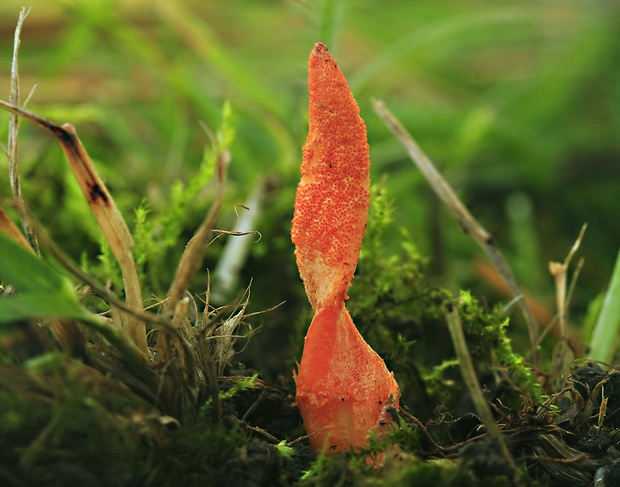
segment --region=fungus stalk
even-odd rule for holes
[[[313,450],[339,451],[366,446],[370,431],[379,434],[391,423],[391,412],[397,408],[400,395],[398,385],[382,359],[364,340],[356,328],[345,306],[346,294],[356,268],[366,224],[370,195],[370,159],[365,126],[345,78],[323,43],[316,43],[309,59],[309,129],[307,141],[303,148],[300,183],[297,190],[291,234],[298,266],[314,316],[305,340],[302,358],[296,378],[296,398]]]

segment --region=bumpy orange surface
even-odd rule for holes
[[[317,43],[312,51],[309,62],[309,129],[307,141],[304,146],[300,181],[297,191],[292,230],[292,240],[296,247],[297,263],[311,304],[316,311],[320,303],[343,300],[356,267],[364,233],[370,199],[369,180],[370,159],[365,126],[359,115],[359,109],[336,62],[323,44]]]
[[[390,421],[390,410],[398,408],[399,388],[383,361],[364,340],[354,325],[344,303],[357,263],[365,229],[369,202],[369,153],[364,122],[359,115],[359,109],[337,64],[324,45],[318,42],[312,51],[309,62],[309,134],[302,153],[301,178],[297,191],[292,229],[292,235],[299,270],[315,314],[306,337],[302,359],[296,379],[297,402],[314,450],[344,450],[365,445],[370,431],[380,432]]]

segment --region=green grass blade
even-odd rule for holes
[[[620,253],[619,251],[608,290],[599,316],[594,329],[590,347],[590,358],[608,363],[613,360],[620,327]]]
[[[21,292],[17,296],[0,296],[0,325],[41,318],[62,318],[78,320],[100,333],[114,346],[119,350],[125,359],[132,363],[141,363],[141,355],[132,342],[117,329],[110,326],[99,316],[90,312],[81,305],[73,290],[72,283],[50,264],[39,259],[33,254],[4,235],[0,233],[0,281],[5,284],[10,284]]]
[[[59,293],[28,293],[20,295],[4,297],[0,298],[0,324],[14,323],[27,320],[54,317],[61,318],[82,320],[87,312],[77,301],[76,299],[72,299],[65,294]]]
[[[10,285],[19,291],[18,295],[4,296],[0,297],[0,323],[5,323],[44,317],[59,317],[73,319],[81,319],[91,315],[79,302],[74,292],[71,282],[50,264],[38,258],[34,254],[4,235],[0,234],[0,282],[6,285]]]
[[[67,281],[51,266],[3,234],[0,234],[0,282],[11,285],[22,292],[45,293],[57,293],[68,285]]]
[[[345,1],[341,0],[318,0],[315,7],[318,11],[318,28],[319,36],[317,40],[322,42],[331,48],[336,46],[342,20],[344,16],[345,8]]]

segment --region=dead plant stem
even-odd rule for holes
[[[511,454],[496,422],[478,381],[477,375],[467,346],[459,314],[456,308],[452,305],[448,305],[446,312],[446,316],[450,333],[457,357],[459,361],[461,373],[477,413],[485,427],[490,440],[494,443],[502,457],[511,471],[512,483],[514,487],[522,487],[523,484]]]
[[[205,250],[211,239],[211,235],[221,209],[224,191],[225,175],[230,156],[228,151],[223,151],[218,155],[217,162],[218,190],[216,198],[204,220],[188,244],[181,258],[164,306],[163,313],[172,312],[175,308],[177,303],[182,297],[197,273],[204,259]]]
[[[131,251],[133,240],[124,219],[95,168],[90,157],[81,143],[73,126],[69,124],[60,126],[47,119],[10,103],[0,100],[0,106],[15,115],[20,116],[48,131],[58,140],[72,169],[82,191],[118,263],[122,273],[128,306],[134,309],[142,309],[142,298],[136,266]],[[145,323],[133,315],[127,315],[123,313],[121,323],[115,323],[116,327],[122,328],[146,357],[149,353],[146,338],[146,332]]]
[[[25,235],[31,247],[38,253],[38,245],[35,233],[33,227],[24,210],[24,202],[21,188],[19,164],[19,151],[18,138],[20,122],[20,117],[15,113],[11,113],[9,117],[8,138],[6,151],[8,160],[10,185]],[[18,62],[21,32],[26,18],[30,12],[30,9],[21,8],[14,34],[14,43],[11,70],[9,102],[19,107],[20,101],[19,64]]]

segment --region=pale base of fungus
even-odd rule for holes
[[[297,401],[313,450],[330,452],[348,450],[367,446],[369,432],[376,432],[380,437],[392,421],[392,412],[398,409],[400,393],[397,383],[380,356],[366,343],[353,323],[349,314],[343,302],[324,308],[316,314],[308,331],[299,371],[296,377]]]

